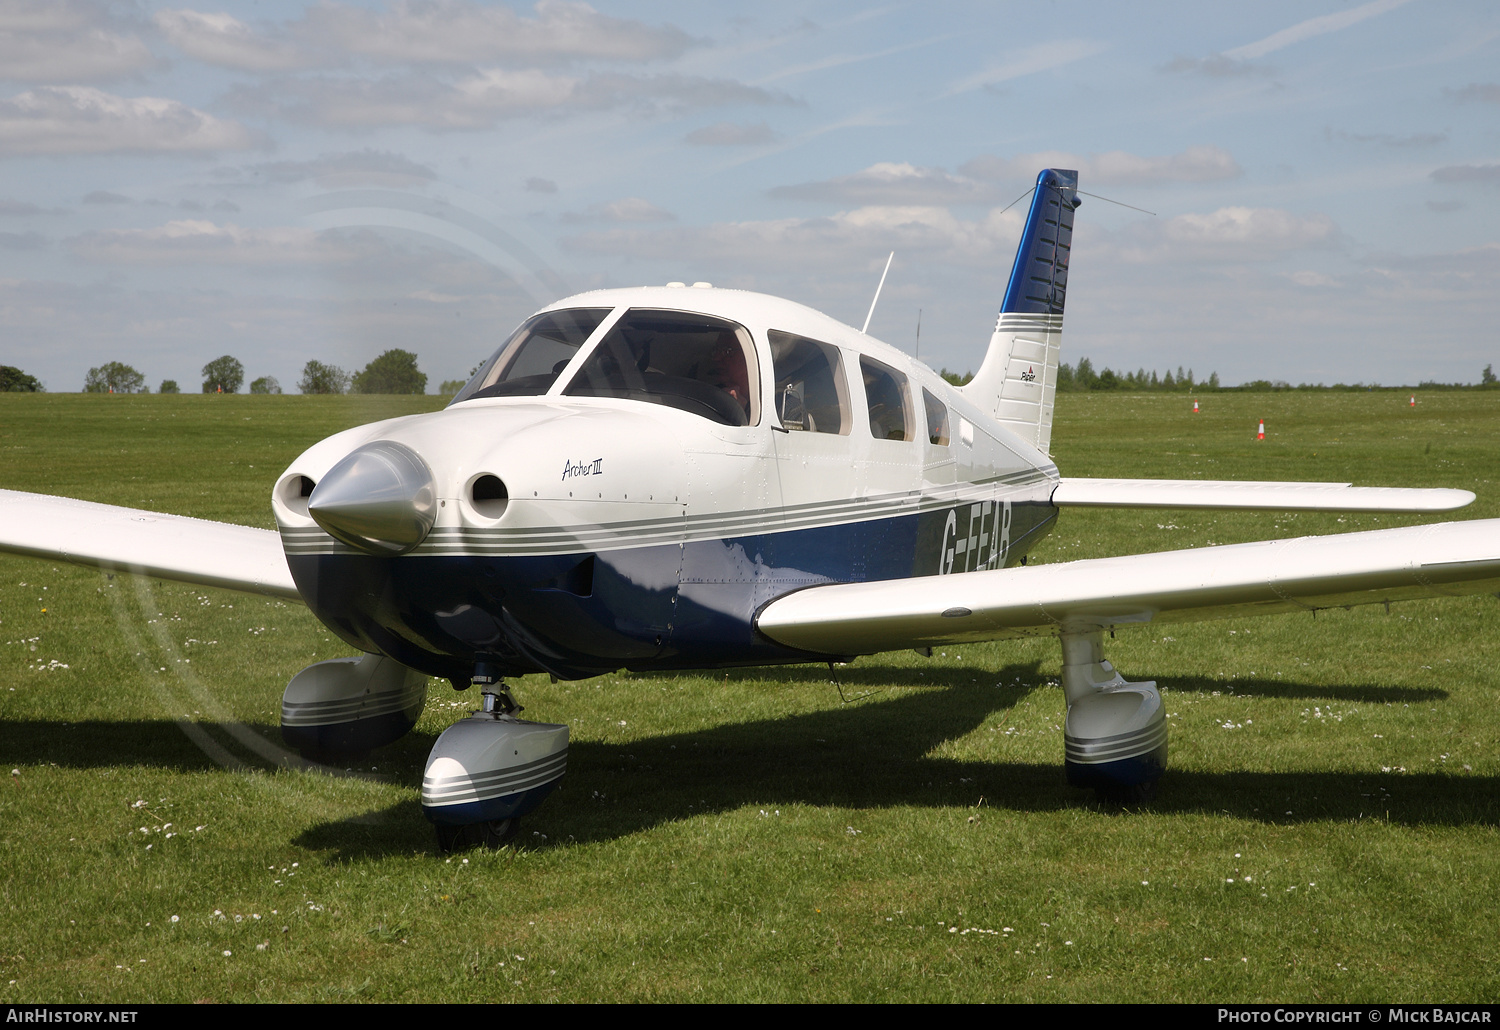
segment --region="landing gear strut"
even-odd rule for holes
[[[1167,730],[1161,697],[1154,681],[1127,682],[1103,655],[1102,630],[1095,628],[1062,633],[1063,687],[1068,708],[1064,736],[1067,778],[1071,785],[1094,789],[1100,800],[1124,804],[1151,801],[1167,761]]]
[[[517,835],[520,818],[533,811],[560,782],[566,769],[568,730],[566,725],[529,722],[515,717],[522,710],[505,685],[482,664],[476,666],[473,682],[482,687],[483,707],[449,728],[436,741],[428,759],[421,792],[422,811],[436,827],[438,846],[445,852],[469,846],[502,847]]]

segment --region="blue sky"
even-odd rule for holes
[[[462,377],[535,307],[584,288],[701,280],[788,296],[859,326],[889,251],[897,254],[870,332],[911,351],[935,367],[977,368],[1008,273],[1024,204],[1005,211],[1046,164],[1079,169],[1081,189],[1154,214],[1087,197],[1078,218],[1063,357],[1122,369],[1191,367],[1199,377],[1325,382],[1475,381],[1500,349],[1500,6],[1432,0],[1248,4],[799,4],[371,2],[167,4],[0,0],[0,360],[39,376],[52,391],[80,390],[87,368],[115,359],[196,390],[202,364],[226,352],[291,390],[310,357],[356,370],[390,346],[415,351],[432,382]]]

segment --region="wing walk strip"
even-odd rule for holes
[[[462,527],[436,527],[412,555],[545,554],[584,550],[609,550],[766,533],[870,521],[995,500],[994,487],[1021,487],[1056,482],[1044,470],[1029,470],[973,483],[866,498],[853,498],[768,509],[603,523],[587,528],[538,527],[485,529]],[[287,554],[363,554],[334,540],[320,528],[281,528],[283,543]]]
[[[567,748],[555,754],[526,764],[488,772],[445,777],[429,776],[424,779],[421,790],[422,802],[427,805],[451,805],[483,801],[516,793],[551,782],[561,777],[566,770]]]

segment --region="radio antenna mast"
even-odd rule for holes
[[[920,308],[917,322],[915,348],[913,358],[919,358],[920,346],[920,329],[921,325],[922,309]]]
[[[866,334],[876,305],[894,256],[894,251],[892,251],[889,256],[876,291],[863,326],[861,332]]]

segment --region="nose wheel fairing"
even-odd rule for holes
[[[565,725],[530,722],[482,710],[448,728],[432,746],[420,791],[424,815],[435,824],[457,826],[517,819],[531,812],[558,786],[566,770],[569,731]]]

